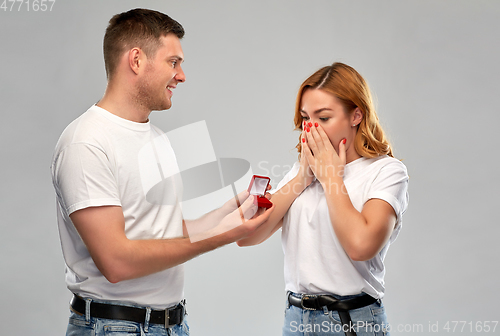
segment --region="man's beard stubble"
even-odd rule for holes
[[[150,83],[152,82],[149,80],[142,80],[137,84],[138,86],[137,93],[134,99],[139,106],[141,106],[150,111],[159,111],[168,109],[171,107],[171,103],[167,100],[165,96],[167,88],[165,87],[162,93],[155,94],[156,91],[152,90]]]

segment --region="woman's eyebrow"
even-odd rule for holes
[[[328,108],[322,108],[320,109],[319,109],[313,112],[315,114],[317,114],[323,111],[333,111],[332,109]],[[309,114],[306,111],[301,109],[300,112],[302,113]]]

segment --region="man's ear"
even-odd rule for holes
[[[144,52],[139,48],[133,48],[129,50],[128,55],[128,63],[130,68],[135,74],[139,74],[141,68],[144,62],[144,58],[145,56]]]

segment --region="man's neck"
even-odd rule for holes
[[[128,92],[127,90],[123,90],[110,86],[108,82],[108,86],[103,97],[96,105],[124,119],[140,123],[148,122],[151,111],[149,111],[142,106],[138,106],[137,102],[133,102],[133,94]]]

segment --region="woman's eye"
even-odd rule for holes
[[[322,121],[327,121],[331,118],[325,117],[323,118],[318,118]]]
[[[305,116],[302,116],[302,119],[305,120],[309,120],[309,117]]]

